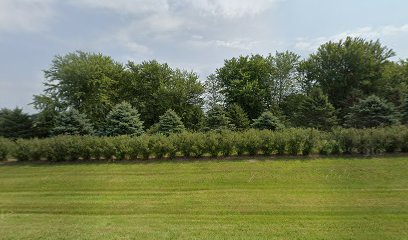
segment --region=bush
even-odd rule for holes
[[[221,131],[219,135],[218,136],[218,143],[220,150],[221,154],[226,157],[226,156],[230,156],[234,151],[234,147],[236,143],[236,134],[232,132],[227,130],[228,131]]]
[[[277,141],[277,137],[275,133],[271,131],[267,130],[263,130],[260,135],[261,140],[260,149],[263,153],[263,154],[268,156],[274,154],[276,151],[277,153],[278,146]]]
[[[2,161],[7,160],[9,155],[12,150],[13,146],[13,144],[10,140],[0,137],[0,161]]]
[[[288,132],[287,147],[288,153],[291,155],[297,155],[302,152],[304,143],[305,141],[305,135],[302,129],[292,129]]]
[[[302,151],[302,155],[306,156],[316,152],[317,150],[320,146],[321,141],[326,137],[324,133],[314,129],[305,129],[302,134],[304,134],[304,139]]]
[[[383,128],[359,129],[335,129],[331,132],[323,132],[313,129],[289,129],[278,131],[251,129],[243,132],[221,131],[213,131],[205,133],[199,133],[185,132],[168,136],[160,134],[152,135],[144,135],[137,137],[126,136],[110,137],[76,136],[68,136],[64,135],[43,139],[20,139],[14,142],[0,137],[0,156],[3,161],[11,155],[20,161],[47,160],[55,162],[98,159],[115,160],[135,159],[142,158],[147,159],[151,157],[160,158],[175,158],[179,152],[185,157],[201,157],[205,155],[216,157],[220,155],[229,156],[235,152],[239,155],[256,155],[261,153],[265,155],[283,155],[287,154],[294,155],[306,155],[317,153],[324,155],[337,154],[376,154],[402,152],[408,152],[408,126],[394,126]]]
[[[168,155],[171,159],[175,157],[177,152],[175,147],[173,144],[172,139],[161,134],[158,134],[150,137],[148,147],[156,157],[157,158],[162,158]]]
[[[211,131],[205,134],[205,140],[204,144],[205,148],[205,152],[210,154],[213,157],[217,157],[220,151],[219,140],[219,134],[213,131]]]

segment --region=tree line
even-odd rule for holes
[[[43,93],[34,96],[33,106],[38,110],[37,114],[31,115],[24,113],[20,108],[0,110],[0,136],[16,138],[46,137],[56,135],[94,135],[107,136],[130,135],[137,136],[145,132],[169,134],[186,130],[191,131],[229,130],[240,131],[250,128],[275,130],[291,127],[314,128],[327,131],[335,127],[367,128],[408,123],[408,60],[393,61],[394,51],[384,46],[380,42],[348,37],[337,42],[328,42],[320,46],[316,51],[303,60],[298,54],[289,51],[266,55],[248,55],[225,60],[224,65],[216,70],[203,83],[195,72],[171,68],[168,64],[154,61],[119,63],[108,56],[78,51],[54,58],[49,69],[44,71],[45,79]]]

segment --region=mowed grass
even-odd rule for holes
[[[408,239],[408,157],[388,157],[384,158],[338,158],[306,160],[187,161],[143,163],[69,164],[4,164],[0,166],[0,239]]]

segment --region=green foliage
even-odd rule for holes
[[[216,157],[221,156],[229,156],[233,154],[254,156],[259,154],[268,155],[308,155],[318,153],[323,155],[360,154],[373,155],[387,153],[408,152],[408,126],[392,126],[383,128],[357,129],[350,128],[346,129],[337,128],[330,132],[324,132],[314,129],[306,129],[292,128],[279,131],[249,129],[241,132],[223,131],[210,131],[206,133],[194,133],[185,131],[181,133],[167,136],[162,134],[146,135],[135,137],[126,136],[110,137],[80,136],[70,136],[64,135],[43,139],[18,139],[15,143],[0,137],[0,156],[5,161],[10,155],[20,161],[31,161],[46,160],[55,162],[84,160],[89,161],[94,159],[115,160],[163,158],[173,159],[177,156],[188,158],[193,157],[211,156]]]
[[[350,127],[361,128],[369,128],[382,126],[386,126],[396,124],[399,122],[398,119],[397,114],[393,106],[385,101],[376,96],[372,95],[362,100],[357,104],[351,108],[349,113],[346,117],[346,125]]]
[[[168,155],[171,159],[176,157],[176,155],[177,151],[175,145],[174,147],[173,139],[161,134],[158,134],[151,137],[149,143],[149,147],[152,151],[154,153],[155,157],[160,159]]]
[[[169,109],[161,116],[159,121],[157,127],[158,132],[163,134],[168,135],[175,133],[180,133],[186,130],[183,123],[177,113],[170,109]]]
[[[270,112],[264,112],[259,118],[255,119],[251,126],[254,128],[261,130],[267,129],[270,130],[279,130],[284,128],[284,127],[280,120]]]
[[[227,109],[227,117],[229,118],[230,124],[232,124],[236,130],[240,131],[245,130],[249,128],[250,122],[247,115],[243,109],[237,104],[231,104]]]
[[[173,109],[182,119],[185,124],[188,122],[193,121],[196,114],[201,108],[203,104],[202,94],[204,93],[204,87],[199,80],[197,74],[190,72],[170,68],[167,64],[162,64],[155,61],[150,61],[139,64],[128,62],[124,79],[120,82],[119,93],[120,98],[130,103],[140,111],[142,120],[147,128],[158,122],[160,116],[164,114],[168,109]],[[188,127],[193,127],[191,123]]]
[[[408,59],[404,60],[398,62],[388,61],[384,64],[382,71],[382,76],[380,80],[381,85],[380,86],[381,91],[377,93],[378,96],[397,106],[405,105],[406,97],[408,93]]]
[[[405,98],[403,103],[401,107],[402,121],[403,122],[401,123],[408,124],[408,94]]]
[[[29,115],[22,112],[22,109],[16,108],[12,110],[4,108],[0,110],[0,137],[13,138],[28,138],[34,136],[33,129],[33,121]]]
[[[230,122],[230,120],[227,115],[223,107],[218,105],[217,105],[215,106],[214,106],[207,112],[206,127],[211,130],[223,130],[227,129],[231,127]]]
[[[12,142],[9,140],[2,137],[0,137],[0,161],[7,160],[10,153],[11,151],[12,153],[13,147],[14,147]]]
[[[80,114],[78,110],[73,109],[68,111],[60,113],[55,120],[55,126],[52,131],[53,135],[91,135],[95,133],[93,127],[85,114]]]
[[[314,88],[311,92],[309,96],[306,97],[300,104],[300,114],[297,116],[300,118],[297,122],[302,126],[309,128],[315,128],[325,130],[329,130],[336,125],[337,120],[335,114],[335,108],[329,103],[328,98],[319,88]]]
[[[300,56],[292,52],[287,51],[285,52],[278,52],[274,55],[270,55],[266,58],[269,64],[271,73],[268,79],[268,83],[270,91],[270,95],[271,103],[277,106],[281,105],[283,99],[287,96],[295,93],[299,91],[300,87],[300,78],[298,70],[298,67],[300,63]]]
[[[306,61],[301,64],[301,68],[307,82],[306,85],[315,84],[322,88],[323,92],[328,95],[329,100],[335,108],[340,110],[338,114],[344,114],[344,110],[354,105],[359,99],[372,94],[376,94],[382,91],[381,85],[382,70],[388,59],[396,54],[382,45],[379,41],[369,41],[359,38],[353,38],[349,37],[338,42],[328,42],[319,47],[316,53],[311,55]]]
[[[72,109],[76,109],[80,112],[87,115],[94,123],[103,121],[105,117],[116,102],[118,97],[118,92],[114,90],[118,89],[118,85],[122,78],[124,69],[122,65],[116,62],[110,57],[99,54],[89,53],[79,51],[62,56],[55,56],[49,69],[44,71],[46,79],[45,85],[46,89],[43,94],[36,98],[34,103],[38,103],[42,95],[42,99],[47,98],[51,100],[47,103],[42,102],[40,105],[40,110],[52,109],[58,106],[61,110]]]
[[[122,102],[114,107],[107,116],[105,126],[105,134],[109,136],[119,136],[124,135],[137,136],[143,134],[143,122],[139,120],[139,115],[138,111],[134,108],[127,102]]]
[[[260,55],[253,55],[251,56],[242,56],[238,58],[233,58],[229,60],[225,60],[223,67],[216,70],[215,77],[221,88],[221,92],[225,99],[226,104],[229,105],[235,103],[242,107],[250,119],[257,118],[260,114],[266,110],[270,101],[270,96],[269,77],[271,73],[271,70],[269,61]]]

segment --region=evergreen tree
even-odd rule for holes
[[[236,130],[244,130],[248,128],[249,128],[250,122],[247,115],[243,109],[237,104],[233,104],[228,107],[227,114],[230,120],[231,124],[233,124]]]
[[[109,136],[117,136],[124,135],[137,136],[143,134],[143,123],[140,119],[140,116],[137,110],[130,105],[130,104],[126,102],[121,102],[123,103],[117,104],[109,113],[105,125],[105,134]]]
[[[313,88],[309,96],[307,96],[301,104],[300,110],[301,114],[299,115],[300,119],[298,122],[305,127],[315,128],[324,130],[328,130],[332,128],[336,123],[335,109],[328,99],[327,95],[323,94],[322,90],[319,88]]]
[[[174,133],[179,133],[184,131],[185,127],[181,119],[177,114],[176,112],[171,109],[169,109],[161,116],[159,122],[158,121],[157,131],[164,134],[168,135]]]
[[[408,124],[408,96],[406,96],[404,102],[401,107],[402,118],[402,122],[405,124]]]
[[[22,109],[16,108],[13,110],[4,108],[0,110],[0,136],[8,138],[27,138],[33,136],[33,128],[32,130],[33,122],[29,115],[22,112]]]
[[[262,130],[268,129],[269,130],[279,130],[283,128],[285,128],[284,127],[280,120],[270,112],[268,111],[263,113],[262,113],[260,117],[254,120],[253,124],[251,126],[254,128]]]
[[[385,101],[374,95],[372,95],[362,100],[351,108],[349,113],[345,116],[346,120],[345,124],[349,127],[362,128],[368,128],[391,125],[398,123],[398,117],[393,105]]]
[[[86,115],[81,113],[75,109],[63,112],[58,115],[55,120],[55,125],[52,131],[52,135],[91,135],[95,133],[94,129],[89,119],[87,119]]]
[[[227,129],[231,127],[230,120],[222,106],[218,105],[214,105],[207,113],[206,126],[208,130],[214,130]]]

